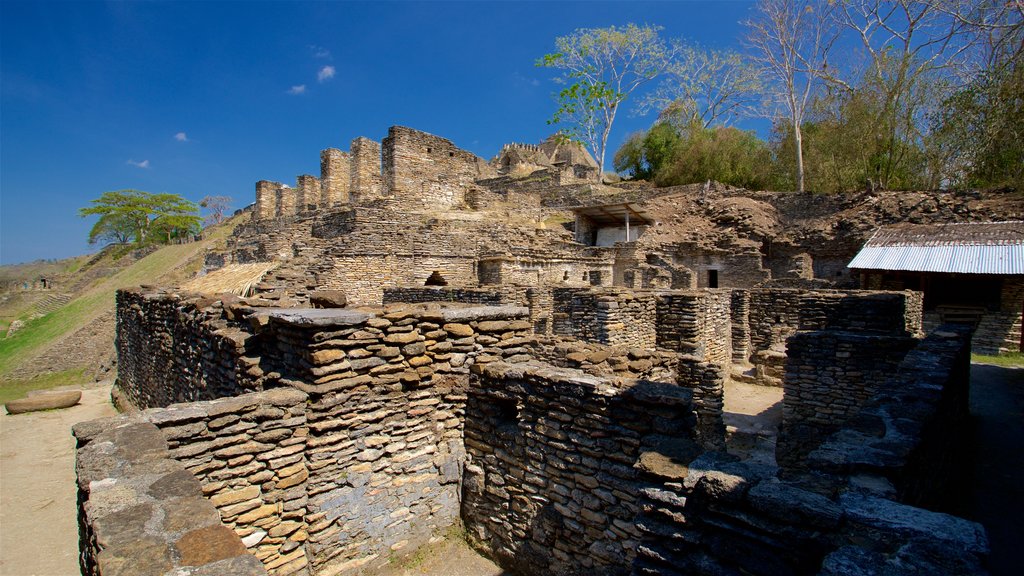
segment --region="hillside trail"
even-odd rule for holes
[[[75,473],[75,441],[70,430],[75,423],[117,414],[110,402],[111,380],[96,384],[61,388],[82,390],[82,398],[79,404],[66,409],[10,415],[0,408],[0,576],[73,576],[79,574],[78,555],[77,496]]]

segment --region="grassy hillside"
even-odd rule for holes
[[[165,246],[131,264],[109,277],[100,280],[93,286],[86,289],[65,305],[42,317],[27,322],[25,327],[7,338],[0,339],[0,402],[23,395],[27,390],[79,383],[84,375],[85,369],[75,369],[52,372],[48,366],[31,366],[43,352],[58,344],[62,338],[79,330],[114,308],[116,290],[146,284],[174,284],[191,276],[201,268],[204,251],[224,241],[236,222],[229,221],[208,231],[204,240],[188,244]],[[16,370],[22,375],[27,367],[38,374],[28,378],[11,375]]]

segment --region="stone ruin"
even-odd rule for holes
[[[981,525],[956,517],[957,468],[965,453],[971,332],[945,324],[927,332],[920,292],[835,289],[838,248],[777,243],[769,256],[752,221],[756,212],[738,195],[708,209],[732,223],[719,238],[696,239],[659,230],[659,199],[581,182],[558,184],[560,169],[513,170],[519,159],[556,164],[542,147],[509,146],[491,165],[437,137],[395,126],[381,145],[358,138],[349,153],[325,150],[321,179],[301,176],[296,190],[260,182],[252,222],[239,228],[225,251],[208,256],[210,269],[255,261],[279,261],[250,296],[198,294],[170,288],[125,289],[117,295],[118,405],[139,410],[76,426],[83,574],[114,574],[133,561],[136,573],[348,575],[376,569],[461,527],[471,545],[514,574],[842,574],[983,573],[989,544]],[[781,423],[755,457],[727,427],[723,392],[731,379],[782,389]],[[597,247],[575,242],[566,209],[574,198],[595,196],[649,219],[641,238]],[[348,308],[309,308],[321,290],[343,291]],[[719,192],[699,186],[688,191],[696,205]],[[588,209],[571,222],[608,226]]]

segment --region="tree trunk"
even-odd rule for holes
[[[797,120],[793,122],[797,170],[797,191],[802,193],[804,190],[804,171],[802,147],[802,134],[800,124]]]

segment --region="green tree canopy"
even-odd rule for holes
[[[577,29],[572,35],[556,38],[557,52],[547,54],[537,61],[538,66],[559,69],[563,75],[557,80],[568,86],[558,94],[559,108],[548,123],[564,125],[564,134],[587,146],[599,164],[598,179],[603,174],[607,141],[621,103],[640,86],[657,77],[667,67],[671,54],[669,45],[658,36],[660,27],[629,24],[625,26],[591,29]]]
[[[102,193],[101,197],[91,201],[92,205],[78,210],[81,217],[96,215],[99,219],[90,232],[89,238],[92,243],[102,240],[126,241],[131,239],[140,244],[148,241],[169,242],[174,238],[199,231],[201,222],[197,205],[176,194],[161,193],[155,194],[137,190],[127,189]]]

